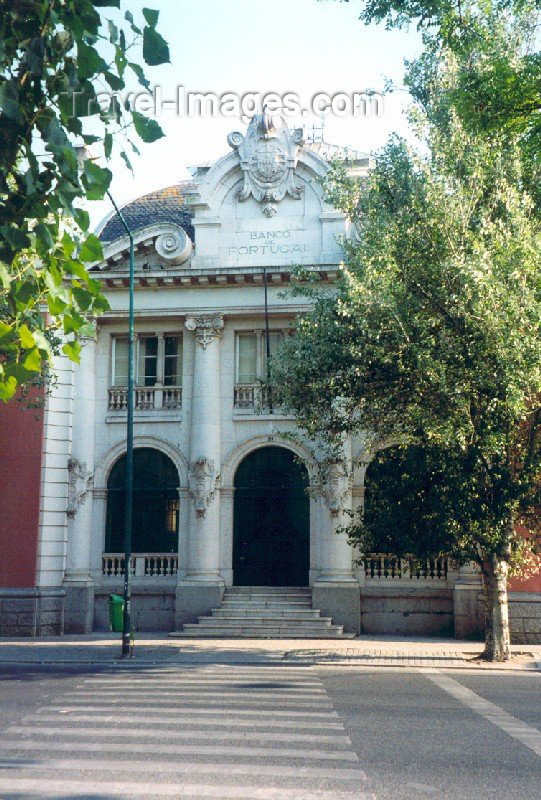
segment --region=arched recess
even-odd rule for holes
[[[154,552],[172,553],[178,551],[179,505],[179,477],[178,472],[172,460],[160,450],[146,447],[134,448],[133,476],[132,552],[137,553],[150,553]],[[110,471],[107,482],[107,499],[105,545],[106,552],[122,552],[124,543],[126,454],[124,452],[117,460]]]
[[[179,476],[179,487],[188,488],[188,464],[180,450],[173,445],[157,437],[149,435],[136,435],[134,439],[134,448],[141,448],[146,447],[158,450],[168,456],[174,464]],[[94,475],[94,492],[106,491],[108,478],[111,470],[118,458],[125,453],[126,447],[125,441],[120,441],[110,449],[100,461],[96,467]]]
[[[310,555],[310,499],[308,494],[309,482],[308,471],[291,450],[277,445],[256,448],[245,456],[236,469],[234,480],[233,549],[233,580],[235,585],[268,586],[306,586],[309,581]]]
[[[235,474],[240,463],[248,454],[262,447],[272,447],[277,446],[290,450],[304,465],[308,472],[310,486],[317,482],[317,462],[309,449],[296,441],[283,438],[279,435],[267,434],[253,437],[234,448],[230,453],[223,464],[221,472],[221,486],[225,489],[233,489]]]

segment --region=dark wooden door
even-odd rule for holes
[[[235,476],[233,566],[235,585],[260,586],[308,586],[309,568],[309,498],[307,493],[308,477],[306,468],[298,462],[292,451],[279,447],[264,447],[253,452],[242,461]]]

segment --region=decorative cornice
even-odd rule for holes
[[[162,270],[136,271],[135,276],[135,285],[142,288],[196,288],[202,286],[221,286],[262,284],[263,278],[263,268],[235,268],[184,269],[180,270],[171,268]],[[104,282],[108,290],[117,290],[127,289],[129,285],[129,279],[126,273],[115,270],[104,270],[98,272],[93,270],[92,277]],[[287,267],[268,267],[266,271],[269,284],[289,284],[291,280],[291,270]],[[338,275],[338,264],[322,264],[315,267],[313,271],[318,273],[320,281],[333,283]]]

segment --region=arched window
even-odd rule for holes
[[[179,480],[176,468],[170,458],[160,451],[150,448],[136,448],[134,452],[133,475],[133,505],[132,550],[135,553],[161,552],[166,553],[178,552],[178,540],[179,498],[178,492]],[[125,480],[126,458],[124,454],[114,465],[110,473],[107,486],[107,506],[105,548],[106,552],[122,552],[124,548],[125,496]]]

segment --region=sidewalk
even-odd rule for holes
[[[474,660],[483,650],[482,643],[439,638],[425,639],[418,637],[363,636],[347,642],[328,640],[228,639],[198,639],[182,640],[169,638],[167,634],[149,633],[136,634],[134,657],[128,661],[119,661],[120,634],[96,633],[87,635],[67,635],[59,637],[27,638],[0,638],[0,665],[114,665],[131,666],[223,663],[254,664],[309,664],[350,666],[448,668],[518,671],[541,671],[541,645],[512,645],[513,659],[505,664],[490,664]]]

